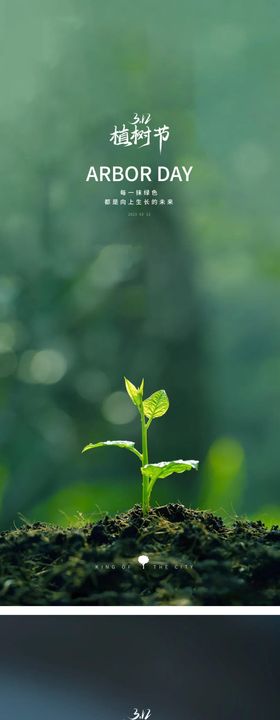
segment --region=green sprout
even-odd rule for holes
[[[142,452],[137,450],[133,441],[117,440],[90,443],[83,448],[82,452],[105,446],[115,446],[126,449],[135,454],[141,462],[142,488],[142,508],[144,516],[149,512],[151,495],[154,486],[157,480],[168,476],[174,473],[181,473],[185,471],[198,468],[199,461],[195,460],[182,460],[164,461],[157,463],[149,463],[148,448],[148,431],[153,420],[162,416],[166,413],[169,407],[169,401],[166,392],[162,389],[155,392],[146,399],[143,399],[144,385],[144,379],[138,388],[124,377],[127,392],[132,402],[137,408],[139,412],[141,421],[142,443]]]

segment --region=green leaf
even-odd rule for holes
[[[142,473],[143,473],[149,476],[151,480],[155,480],[159,478],[164,478],[174,473],[181,473],[187,470],[196,469],[197,471],[198,467],[199,461],[193,460],[175,460],[173,461],[165,461],[157,463],[153,463],[145,465],[142,469]]]
[[[151,421],[155,418],[163,416],[167,411],[169,407],[169,401],[166,393],[163,389],[155,392],[143,402],[143,407],[145,416]]]
[[[126,378],[124,378],[126,390],[133,403],[138,407],[139,407],[141,400],[143,389],[141,390],[143,384],[143,380],[140,387],[141,388],[137,388]]]
[[[90,443],[83,448],[82,453],[99,447],[108,446],[115,446],[126,449],[132,452],[138,456],[142,461],[142,456],[140,452],[135,448],[135,444],[133,441],[119,440],[112,440],[114,441],[107,440],[109,441],[104,441],[93,444],[94,443]]]

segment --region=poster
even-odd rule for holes
[[[9,2],[1,1],[1,68],[0,405],[1,433],[0,466],[1,533],[0,540],[0,606],[140,607],[277,607],[279,602],[279,528],[280,506],[278,445],[280,344],[279,321],[279,210],[277,150],[279,146],[278,9],[274,3],[187,3],[107,1]]]

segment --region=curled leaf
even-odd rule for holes
[[[134,405],[135,405],[139,408],[143,394],[144,380],[142,380],[142,382],[139,388],[138,388],[126,378],[124,378],[126,390],[128,394]]]
[[[135,444],[133,441],[119,440],[112,440],[114,441],[106,440],[108,441],[103,441],[96,443],[90,443],[83,448],[82,453],[99,447],[108,446],[116,446],[122,448],[127,449],[137,455],[141,460],[142,458],[141,453],[135,448]]]
[[[157,463],[153,463],[145,465],[142,469],[142,473],[148,476],[151,480],[155,480],[160,478],[164,478],[174,473],[181,473],[185,471],[193,469],[197,470],[198,468],[199,461],[193,460],[176,460],[172,461],[164,461]]]

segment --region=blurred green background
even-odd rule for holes
[[[278,162],[279,138],[279,10],[274,2],[260,3],[250,0],[230,2],[159,1],[134,4],[127,1],[95,3],[91,0],[1,1],[0,44],[1,49],[0,310],[0,480],[2,529],[18,522],[19,513],[31,520],[49,520],[63,524],[102,513],[123,510],[140,500],[140,482],[136,457],[117,449],[103,449],[81,456],[80,450],[89,440],[140,439],[138,419],[123,390],[123,374],[137,384],[145,376],[147,394],[163,386],[170,397],[170,412],[150,429],[150,458],[154,460],[188,457],[201,459],[200,472],[171,477],[156,484],[154,502],[182,501],[194,507],[211,508],[229,520],[237,513],[275,523],[280,517],[279,465],[278,452],[280,411],[280,274]],[[129,217],[126,208],[104,207],[104,199],[120,193],[84,180],[90,165],[105,164],[194,165],[190,184],[163,189],[174,201],[174,207],[152,209],[150,217]],[[116,148],[108,140],[114,124],[126,123],[134,113],[151,113],[153,127],[167,122],[172,132],[161,157],[155,145],[148,150]]]

